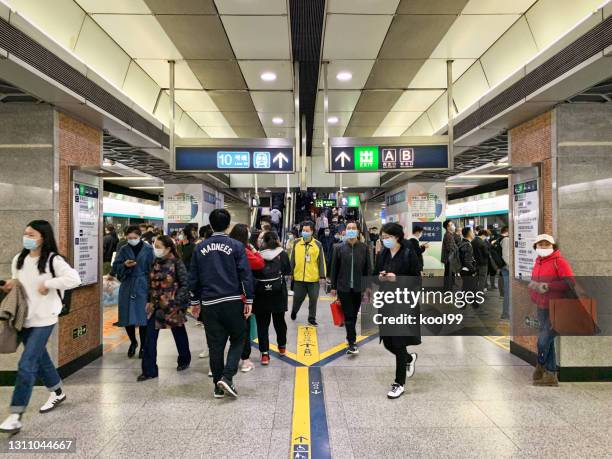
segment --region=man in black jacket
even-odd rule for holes
[[[478,236],[474,237],[471,243],[473,249],[477,279],[477,291],[485,291],[487,278],[489,270],[490,248],[486,241],[487,231],[485,230],[479,230]]]
[[[347,334],[348,349],[346,354],[359,354],[356,344],[356,324],[358,312],[360,308],[364,277],[370,275],[372,271],[368,248],[366,244],[358,240],[359,230],[356,222],[349,222],[346,228],[346,240],[342,243],[336,244],[333,251],[331,267],[331,290],[332,296],[338,296],[344,313],[344,322]]]
[[[459,259],[461,263],[461,268],[460,275],[462,279],[462,291],[467,292],[476,292],[476,263],[474,257],[474,252],[472,242],[474,235],[472,228],[467,226],[462,229],[463,238],[458,247]],[[467,304],[473,304],[473,301],[466,301]]]
[[[451,291],[453,286],[455,273],[452,270],[450,261],[450,257],[454,255],[457,250],[457,245],[454,234],[455,226],[450,220],[443,221],[443,226],[445,230],[445,234],[443,239],[441,257],[441,261],[444,265],[444,291]]]
[[[225,232],[230,224],[230,213],[224,209],[214,209],[208,218],[214,232],[212,236],[198,244],[191,259],[190,282],[192,313],[197,318],[201,308],[209,349],[210,368],[215,386],[214,398],[223,398],[225,394],[237,397],[237,392],[232,381],[238,369],[238,365],[242,352],[245,332],[245,318],[250,317],[253,298],[253,277],[248,263],[244,245],[228,236]],[[224,351],[229,336],[230,344],[226,362],[224,364]],[[242,298],[243,293],[246,298],[244,303]]]
[[[105,235],[103,239],[103,273],[104,275],[108,274],[111,270],[111,265],[113,253],[117,250],[117,245],[119,241],[116,233],[115,228],[112,224],[108,224],[105,228]]]
[[[418,268],[419,272],[422,272],[424,268],[424,261],[423,254],[428,247],[429,247],[429,243],[422,244],[421,245],[419,241],[423,234],[423,228],[419,226],[414,226],[412,236],[408,239],[408,243],[417,256],[419,261],[419,266]]]

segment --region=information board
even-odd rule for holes
[[[88,285],[98,283],[99,245],[99,192],[98,188],[89,184],[82,183],[75,181],[74,185],[72,214],[73,218],[73,261],[75,269],[78,271],[83,285]]]
[[[539,200],[538,179],[515,184],[513,188],[513,209],[514,231],[514,258],[515,276],[520,279],[529,279],[536,259],[536,255],[533,245],[536,241],[536,237],[539,233]]]
[[[412,145],[408,143],[395,145],[387,144],[374,144],[375,140],[385,140],[383,139],[364,139],[336,138],[332,143],[329,170],[333,172],[352,172],[356,173],[363,172],[417,171],[440,170],[447,170],[450,166],[448,147],[447,143],[420,145],[418,144]],[[371,144],[353,145],[356,141],[371,140]]]
[[[235,173],[294,173],[294,151],[292,147],[227,147],[193,146],[176,146],[175,151],[175,166],[177,172],[212,172]]]
[[[438,242],[442,241],[442,222],[412,222],[412,227],[413,233],[416,226],[423,228],[423,233],[420,239],[420,242]]]
[[[334,199],[315,199],[315,207],[327,207],[332,208],[336,206],[337,201]]]

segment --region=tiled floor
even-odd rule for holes
[[[387,400],[386,393],[394,375],[394,360],[375,339],[364,345],[357,357],[342,356],[322,368],[330,446],[332,458],[470,457],[612,457],[612,383],[561,384],[560,388],[537,388],[530,385],[531,368],[499,346],[481,337],[425,337],[422,345],[411,350],[418,353],[417,372],[407,385],[407,392],[398,400]],[[291,435],[294,367],[275,359],[267,369],[256,363],[256,370],[236,376],[239,400],[216,400],[212,398],[212,384],[207,375],[208,359],[197,359],[203,343],[201,328],[190,322],[188,327],[194,360],[191,369],[176,373],[176,351],[170,331],[161,331],[159,343],[160,378],[142,383],[135,382],[140,370],[140,360],[126,358],[127,343],[123,343],[64,381],[68,400],[55,411],[44,415],[36,412],[48,395],[42,387],[35,388],[31,406],[24,418],[24,430],[15,438],[77,438],[77,453],[65,457],[146,458],[288,458]],[[343,330],[331,326],[328,301],[320,300],[318,339],[321,352],[343,342]],[[289,351],[296,351],[296,323],[289,321]],[[10,400],[11,387],[0,389],[3,400]],[[20,458],[49,456],[18,454]],[[260,355],[254,347],[253,356],[256,361]],[[305,320],[306,310],[302,310],[299,319]],[[2,417],[9,411],[4,405]]]

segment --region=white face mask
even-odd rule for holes
[[[159,258],[163,258],[166,254],[166,249],[162,249],[154,248],[154,253],[155,257]]]
[[[536,248],[536,254],[541,257],[546,257],[552,254],[554,250],[553,248]]]
[[[449,230],[450,232],[454,232],[456,228],[455,229],[455,225],[449,225]]]

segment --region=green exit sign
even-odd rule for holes
[[[379,146],[359,146],[354,148],[354,152],[355,170],[368,171],[366,170],[376,171],[378,170],[378,166]]]
[[[87,331],[87,325],[82,325],[72,330],[72,333],[73,339],[76,339],[86,335]]]

